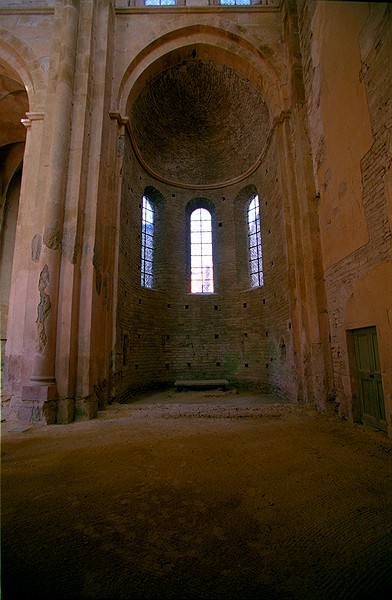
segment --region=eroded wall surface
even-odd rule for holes
[[[392,290],[391,249],[390,131],[391,123],[391,7],[384,3],[316,3],[304,2],[300,18],[301,37],[315,176],[319,195],[318,210],[331,332],[331,341],[336,399],[343,414],[351,414],[357,397],[355,357],[350,356],[349,336],[353,330],[370,326],[377,327],[385,403],[389,425],[391,412],[391,361],[392,351],[391,306]]]

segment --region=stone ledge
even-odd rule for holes
[[[229,384],[228,380],[222,379],[211,379],[207,380],[176,380],[174,384],[175,388],[184,388],[203,389],[207,389],[221,387],[226,388]]]

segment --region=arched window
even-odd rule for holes
[[[145,196],[143,196],[142,209],[142,231],[141,254],[141,284],[143,287],[152,288],[154,280],[154,215],[155,211],[154,206],[150,200]]]
[[[214,293],[213,253],[212,232],[212,217],[210,211],[205,208],[196,208],[190,215],[190,287],[192,293]]]
[[[251,200],[248,206],[247,213],[248,235],[249,267],[251,287],[259,287],[263,285],[262,245],[261,242],[260,217],[259,208],[259,199],[256,194]]]
[[[177,4],[176,0],[145,0],[144,2],[145,6],[172,6]]]
[[[258,3],[251,0],[220,0],[219,4],[220,3],[222,5],[249,5],[253,4]]]

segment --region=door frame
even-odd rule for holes
[[[375,325],[357,328],[347,331],[347,338],[350,368],[352,392],[352,409],[353,421],[371,426],[379,430],[387,432],[387,424],[385,412],[385,404],[379,355],[378,333]],[[358,340],[360,335],[371,336],[372,341],[371,354],[372,364],[368,370],[360,369],[359,358]],[[377,399],[378,404],[378,415],[367,414],[364,407],[364,402],[362,381],[366,381],[373,386],[372,391]],[[370,375],[366,378],[366,370]]]

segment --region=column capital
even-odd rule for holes
[[[44,112],[27,112],[26,114],[26,118],[21,119],[22,124],[27,128],[31,127],[33,121],[39,121],[44,119]]]
[[[110,111],[109,114],[110,118],[113,119],[117,120],[119,126],[125,125],[128,123],[129,119],[129,117],[124,117],[117,111]]]

